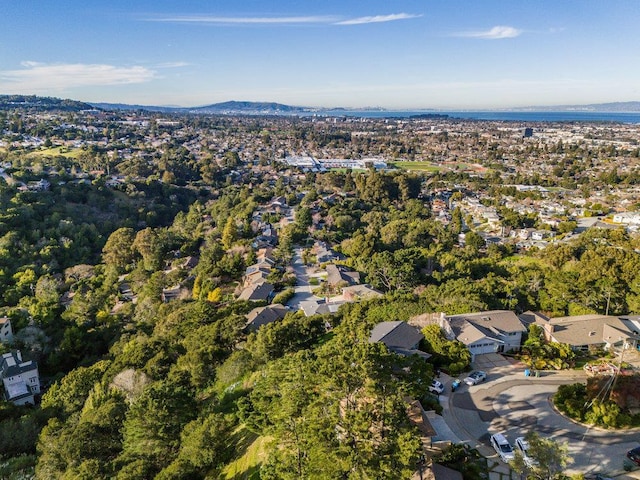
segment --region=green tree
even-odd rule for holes
[[[423,342],[425,351],[434,354],[434,365],[445,368],[453,374],[460,373],[468,369],[471,363],[471,355],[467,347],[461,342],[457,340],[448,340],[439,325],[435,324],[431,324],[424,327],[422,331],[424,338]]]
[[[477,251],[485,246],[485,241],[479,233],[473,231],[465,233],[465,245]]]
[[[109,266],[114,266],[119,273],[123,272],[133,261],[135,253],[133,246],[136,237],[133,228],[122,227],[116,230],[110,235],[102,250],[104,263]]]
[[[228,217],[222,232],[222,244],[225,250],[229,250],[233,244],[236,240],[238,236],[237,228],[235,220],[233,217]]]
[[[148,385],[131,406],[127,414],[123,427],[123,444],[124,448],[122,460],[128,463],[133,460],[139,459],[146,460],[157,472],[169,464],[176,458],[179,451],[180,441],[180,434],[184,426],[195,417],[195,403],[191,389],[180,379],[174,380],[164,380]]]
[[[161,239],[157,231],[151,228],[146,228],[137,232],[132,246],[135,251],[142,256],[143,265],[145,270],[154,272],[160,269],[162,264],[163,244]]]
[[[534,462],[530,466],[525,463],[523,457],[517,453],[516,457],[510,464],[515,472],[531,480],[560,480],[566,478],[564,471],[566,467],[571,461],[566,444],[558,442],[550,438],[544,438],[534,431],[530,431],[525,437],[529,444],[528,454]]]
[[[95,383],[99,381],[111,362],[102,360],[89,367],[79,367],[71,371],[60,380],[54,383],[43,395],[41,405],[42,409],[52,409],[58,412],[64,418],[76,412],[80,411]]]

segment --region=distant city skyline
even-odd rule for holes
[[[35,94],[87,101],[151,105],[198,106],[231,100],[280,103],[305,107],[382,107],[388,109],[484,109],[617,102],[640,100],[640,65],[637,61],[640,45],[640,9],[637,2],[589,0],[518,2],[503,0],[370,1],[328,0],[321,2],[290,0],[267,2],[252,0],[181,1],[157,0],[90,2],[75,0],[19,2],[0,0],[0,94]]]

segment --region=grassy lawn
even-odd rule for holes
[[[389,165],[398,168],[405,170],[414,170],[432,172],[437,172],[441,170],[441,167],[435,165],[430,162],[422,161],[397,161],[395,162],[389,162]]]
[[[270,438],[258,436],[241,425],[233,434],[231,441],[236,447],[236,452],[240,455],[223,469],[221,479],[233,480],[258,479],[260,466],[265,458],[265,447]]]
[[[33,157],[48,157],[63,156],[67,158],[78,158],[82,151],[81,149],[70,149],[66,147],[60,146],[56,146],[58,147],[47,148],[40,150],[34,151],[29,153],[28,156]]]

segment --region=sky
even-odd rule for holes
[[[493,109],[530,106],[568,105],[640,100],[640,2],[633,0],[271,0],[109,0],[0,0],[0,94],[32,94],[88,101],[153,105],[198,106],[231,100],[276,102],[297,106],[405,109]]]

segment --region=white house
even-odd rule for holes
[[[614,223],[629,225],[640,225],[640,212],[622,212],[614,214],[612,219]]]
[[[536,230],[531,233],[531,238],[532,240],[539,241],[549,237],[553,237],[554,236],[553,232],[546,230]]]
[[[497,310],[457,315],[443,316],[440,321],[440,326],[450,339],[457,339],[467,346],[472,356],[480,354],[517,351],[521,348],[522,334],[526,332],[526,328],[514,312],[503,310]]]
[[[40,383],[37,363],[33,361],[29,361],[23,362],[20,351],[16,350],[2,355],[0,365],[0,377],[3,383],[5,400],[13,403],[16,405],[35,404],[34,395],[40,393]]]

